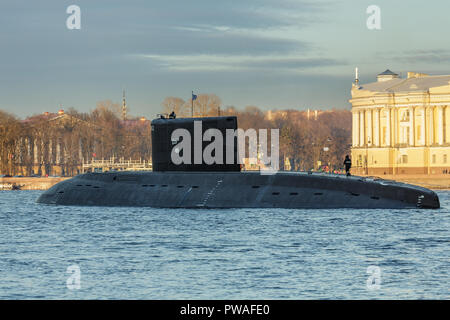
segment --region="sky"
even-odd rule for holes
[[[445,0],[370,0],[316,0],[312,1],[294,0],[126,0],[69,0],[12,1],[0,0],[0,109],[24,118],[29,115],[73,107],[80,111],[87,112],[94,109],[98,101],[106,100],[121,103],[122,89],[126,90],[127,102],[131,115],[152,118],[162,109],[161,104],[165,97],[174,96],[189,100],[191,93],[214,93],[220,97],[224,106],[234,106],[238,108],[253,105],[265,109],[350,109],[349,98],[355,67],[359,68],[360,83],[376,82],[376,75],[388,68],[404,76],[409,71],[437,74],[450,74],[450,43],[448,39],[450,2]],[[71,5],[78,5],[81,11],[81,29],[68,29],[65,22],[70,15],[65,10]],[[371,4],[380,7],[381,30],[368,30],[366,23],[370,15],[366,11]]]

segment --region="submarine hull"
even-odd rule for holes
[[[300,172],[279,172],[273,175],[265,175],[258,172],[109,172],[105,173],[85,173],[59,183],[42,194],[36,202],[46,204],[84,206],[132,206],[170,208],[312,208],[317,209],[350,208],[440,208],[439,199],[435,192],[421,187],[382,179],[328,174],[311,174]]]

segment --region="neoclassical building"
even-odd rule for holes
[[[353,122],[352,133],[352,153],[353,173],[358,174],[380,175],[387,174],[439,174],[450,171],[450,75],[432,76],[420,73],[408,72],[406,79],[389,70],[377,75],[377,82],[362,84],[356,79],[351,90],[351,98]]]

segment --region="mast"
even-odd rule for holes
[[[126,120],[127,116],[127,108],[125,94],[125,90],[123,90],[123,94],[122,111],[122,120]]]

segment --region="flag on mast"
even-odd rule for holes
[[[192,92],[191,107],[191,116],[194,117],[194,106],[193,104],[194,100],[198,99],[197,98],[197,95],[194,95],[193,90]]]

